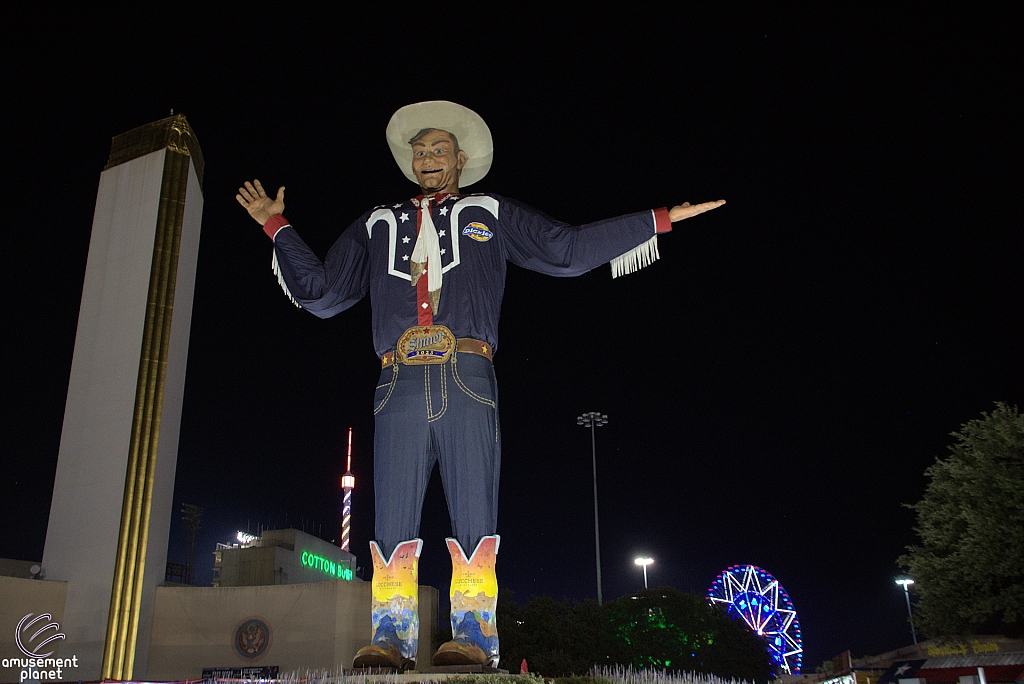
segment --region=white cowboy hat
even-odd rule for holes
[[[412,152],[409,140],[424,128],[440,129],[455,135],[458,140],[459,148],[466,153],[468,160],[460,175],[459,186],[463,188],[482,179],[488,173],[493,157],[493,144],[490,130],[482,118],[473,111],[461,105],[447,101],[428,101],[405,106],[396,111],[389,122],[386,131],[387,141],[398,166],[409,180],[419,184],[412,170]]]

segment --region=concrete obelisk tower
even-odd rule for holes
[[[203,201],[201,189],[203,162],[198,143],[185,118],[178,114],[114,137],[108,162],[100,178],[42,567],[47,579],[68,582],[60,657],[78,656],[77,679],[145,677],[155,588],[164,579],[182,401]]]

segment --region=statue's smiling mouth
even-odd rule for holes
[[[420,173],[425,174],[438,173],[442,171],[442,169],[422,169]]]

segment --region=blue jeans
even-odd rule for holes
[[[376,518],[375,535],[386,559],[400,542],[418,537],[424,495],[434,464],[438,463],[450,515],[453,535],[470,554],[480,538],[496,532],[500,452],[496,380],[492,363],[484,356],[455,352],[445,364],[409,366],[396,363],[382,371],[375,395],[374,481]]]

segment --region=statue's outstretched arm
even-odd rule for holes
[[[366,217],[358,221],[341,235],[329,251],[326,260],[322,261],[305,243],[284,216],[284,186],[278,189],[276,199],[269,198],[258,179],[240,186],[236,199],[261,226],[274,243],[272,267],[284,292],[294,304],[321,318],[332,316],[350,307],[368,292],[369,274],[365,229],[362,224]]]
[[[662,208],[612,218],[577,226],[571,226],[551,218],[517,201],[501,198],[501,211],[506,258],[513,263],[528,269],[555,276],[576,276],[606,263],[610,263],[613,277],[634,272],[658,259],[657,234],[672,231],[672,222],[688,218],[721,206],[724,200],[693,205],[685,203],[669,210]]]

